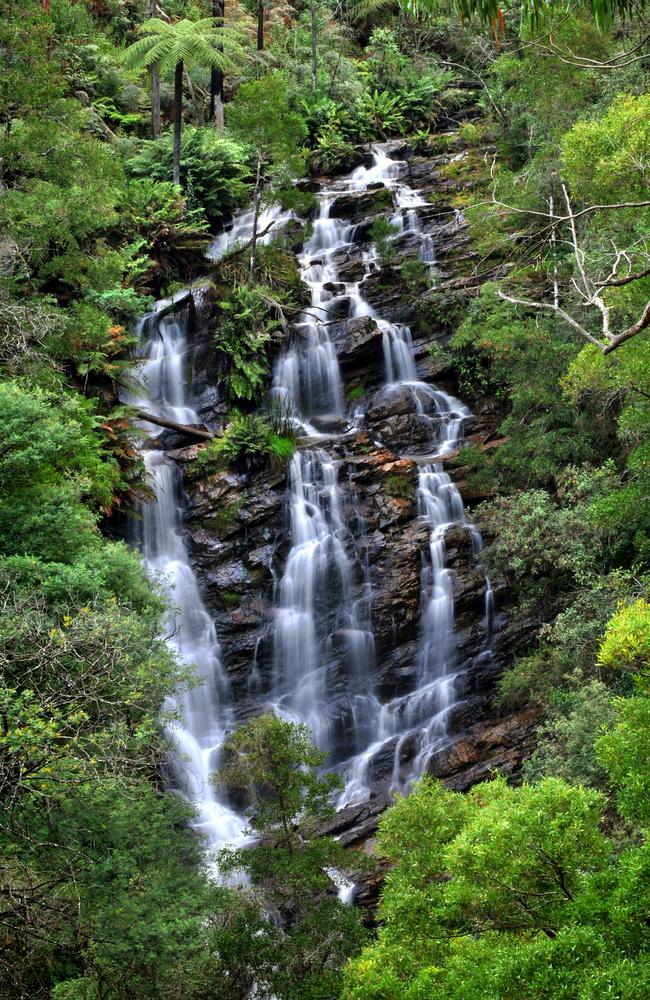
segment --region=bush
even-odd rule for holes
[[[181,185],[191,208],[200,208],[212,222],[218,221],[228,214],[249,196],[249,183],[248,152],[244,145],[225,134],[216,132],[212,126],[200,127],[187,126],[183,131],[181,143]],[[132,176],[146,178],[155,181],[170,182],[172,175],[172,134],[168,133],[159,139],[142,142],[137,154],[126,160],[126,169]]]
[[[548,721],[537,731],[537,749],[524,766],[524,778],[531,782],[547,776],[560,778],[572,784],[583,784],[606,790],[608,786],[606,771],[596,758],[595,747],[602,730],[612,725],[617,717],[616,703],[612,693],[600,682],[595,680],[584,686],[567,692],[561,710],[556,710]]]
[[[199,454],[196,461],[199,471],[211,471],[229,465],[239,466],[251,470],[261,467],[268,461],[283,464],[291,458],[295,449],[295,439],[285,434],[277,434],[271,425],[261,416],[254,414],[243,414],[235,410],[223,436],[211,442]]]
[[[369,230],[369,235],[375,245],[377,251],[379,262],[382,267],[387,267],[395,260],[396,254],[396,249],[391,239],[399,232],[398,228],[383,216],[378,216],[374,220]]]
[[[229,395],[234,400],[252,400],[269,374],[270,366],[267,350],[273,335],[281,329],[281,322],[271,316],[267,297],[263,289],[255,285],[243,285],[234,291],[232,297],[219,302],[220,313],[215,338],[219,351],[226,355],[228,368],[226,376]]]

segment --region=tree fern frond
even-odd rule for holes
[[[185,19],[170,23],[153,18],[143,23],[138,32],[142,35],[124,52],[123,61],[126,68],[134,71],[155,68],[164,75],[173,71],[178,62],[182,62],[189,67],[197,65],[209,67],[215,66],[223,70],[233,70],[247,55],[244,46],[244,35],[239,27],[222,25],[214,18],[203,18],[196,21]]]

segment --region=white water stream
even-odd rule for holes
[[[370,316],[382,333],[387,388],[407,387],[412,392],[416,410],[428,431],[428,449],[439,460],[420,466],[417,490],[418,514],[430,527],[428,551],[422,557],[419,648],[415,689],[382,705],[373,692],[374,645],[367,608],[363,625],[358,621],[350,595],[353,589],[355,556],[350,530],[344,519],[335,461],[323,449],[296,453],[290,471],[291,547],[276,596],[277,616],[273,699],[277,710],[310,726],[317,744],[337,758],[340,753],[338,731],[351,728],[355,738],[347,742],[353,756],[342,766],[346,784],[339,806],[365,800],[370,794],[369,770],[373,759],[389,745],[393,748],[392,790],[400,789],[424,769],[431,754],[446,736],[449,712],[456,702],[454,663],[454,608],[452,572],[445,565],[445,533],[453,524],[466,524],[462,499],[442,465],[441,458],[459,446],[469,411],[458,400],[418,379],[410,329],[382,318],[362,295],[359,282],[340,282],[335,259],[355,240],[355,227],[331,214],[338,194],[363,191],[379,183],[392,191],[396,210],[390,219],[398,234],[419,235],[420,257],[433,264],[432,241],[422,233],[417,209],[427,204],[420,194],[402,181],[404,164],[391,159],[381,148],[374,149],[372,166],[357,168],[350,177],[321,192],[319,217],[300,257],[301,276],[311,289],[311,306],[294,344],[275,366],[274,394],[292,406],[299,427],[312,434],[314,417],[342,414],[341,376],[327,325],[332,310],[346,298],[349,316]],[[332,669],[332,639],[341,629],[353,638],[356,654],[338,647],[336,669]],[[364,278],[377,266],[373,248],[364,255]],[[348,697],[342,708],[338,697],[343,669]],[[411,766],[404,771],[401,764],[402,751],[407,741]],[[478,550],[481,536],[468,524]],[[487,608],[492,607],[488,584]],[[353,716],[346,726],[345,712]]]
[[[340,806],[365,800],[371,793],[370,767],[378,754],[393,754],[391,789],[404,789],[446,738],[450,711],[457,702],[452,572],[446,567],[445,534],[451,525],[464,524],[471,533],[477,557],[481,544],[479,533],[466,520],[461,497],[442,466],[441,458],[460,444],[469,410],[447,393],[418,380],[410,329],[381,318],[362,295],[360,282],[340,281],[336,260],[355,241],[355,227],[331,215],[337,197],[384,184],[392,193],[395,205],[392,221],[398,231],[418,237],[421,258],[433,267],[432,239],[421,232],[418,211],[426,202],[402,181],[404,166],[377,147],[371,163],[319,192],[320,210],[299,259],[301,275],[311,291],[311,303],[296,325],[294,341],[276,363],[272,393],[293,412],[296,425],[314,441],[294,454],[289,471],[288,518],[290,545],[274,593],[275,621],[272,680],[268,700],[281,716],[308,724],[318,745],[330,752],[347,782]],[[363,413],[348,414],[336,352],[326,323],[344,308],[349,316],[370,316],[382,332],[386,391],[409,389],[428,435],[427,452],[436,458],[419,466],[417,497],[418,514],[429,527],[429,543],[422,555],[419,645],[414,689],[382,704],[374,691],[375,653],[371,623],[372,577],[360,543],[364,530],[351,485],[338,483],[340,459],[325,449],[317,418],[361,423]],[[232,700],[215,629],[202,601],[182,533],[183,521],[175,465],[154,447],[144,454],[157,502],[143,505],[143,554],[147,567],[165,581],[177,609],[169,624],[170,644],[186,662],[197,665],[199,684],[165,706],[179,717],[169,727],[174,744],[173,785],[197,810],[196,824],[214,849],[242,838],[245,822],[216,792],[209,778],[219,763],[220,746],[233,723]],[[143,323],[146,359],[142,368],[147,397],[138,402],[151,413],[185,423],[197,423],[197,416],[187,402],[186,376],[187,329],[182,309],[173,315],[151,314]],[[214,260],[251,237],[252,214],[244,212],[210,248]],[[281,225],[289,216],[272,207],[259,226]],[[364,253],[364,278],[377,267],[375,249]],[[489,633],[492,595],[487,585],[485,630]]]
[[[175,466],[162,450],[151,448],[144,453],[145,467],[157,500],[142,505],[142,547],[145,566],[169,594],[174,610],[167,625],[168,643],[182,661],[196,668],[197,685],[169,699],[163,709],[173,717],[167,728],[175,751],[170,764],[173,788],[190,801],[196,809],[195,828],[205,836],[209,850],[216,851],[229,843],[242,840],[245,821],[218,794],[210,779],[217,767],[224,737],[233,724],[231,694],[214,625],[203,603],[182,534],[183,515],[178,493],[178,474]],[[189,424],[199,422],[197,415],[187,404],[185,369],[187,346],[187,313],[181,310],[172,315],[150,314],[142,323],[145,357],[141,373],[146,396],[138,401],[146,412]],[[153,437],[160,433],[159,428],[146,424]]]

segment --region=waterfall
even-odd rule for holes
[[[219,764],[220,750],[227,731],[233,727],[232,700],[214,625],[203,603],[182,534],[183,518],[176,467],[161,449],[154,446],[143,452],[148,481],[154,491],[155,502],[142,504],[142,549],[145,566],[154,579],[159,580],[170,598],[172,610],[166,629],[169,644],[182,662],[195,667],[197,685],[168,698],[163,711],[172,718],[167,728],[174,751],[170,763],[172,786],[194,806],[196,815],[192,826],[205,836],[209,848],[214,851],[243,837],[244,821],[217,793],[210,779]],[[187,423],[199,423],[197,415],[186,401],[187,312],[181,310],[167,315],[150,314],[141,324],[145,359],[140,370],[146,395],[138,401],[147,412]],[[160,429],[148,424],[154,444]]]
[[[296,344],[282,356],[276,368],[272,393],[287,410],[297,418],[301,427],[312,432],[308,417],[316,415],[343,416],[344,410],[342,382],[335,350],[330,340],[326,325],[333,304],[339,297],[331,289],[338,282],[334,254],[354,240],[354,227],[330,217],[332,198],[322,194],[319,215],[313,225],[313,233],[299,257],[300,275],[311,291],[311,306],[300,316],[295,328]]]
[[[279,713],[293,720],[307,723],[318,745],[332,751],[344,742],[344,731],[349,729],[358,736],[362,729],[367,709],[370,675],[373,662],[373,638],[367,615],[367,601],[352,599],[353,582],[358,571],[358,560],[352,533],[344,518],[335,462],[322,450],[297,451],[292,461],[289,475],[291,547],[276,595],[277,616],[274,648],[273,705]],[[328,683],[332,659],[338,657],[345,662],[346,702],[353,703],[353,719],[337,716]]]
[[[319,216],[299,258],[302,279],[311,289],[311,305],[297,325],[295,341],[276,364],[272,393],[291,407],[301,431],[316,437],[316,417],[344,413],[340,371],[327,326],[332,311],[346,298],[349,317],[372,317],[382,334],[387,392],[404,386],[412,393],[416,411],[427,432],[428,449],[436,459],[420,464],[417,493],[418,516],[429,526],[429,544],[422,556],[419,643],[416,688],[381,705],[373,690],[374,646],[370,626],[357,620],[351,596],[355,582],[354,537],[343,515],[335,459],[323,449],[298,451],[288,474],[291,546],[275,596],[276,615],[272,701],[277,711],[309,725],[318,745],[338,756],[345,713],[352,716],[347,745],[348,759],[340,765],[347,783],[339,805],[360,801],[370,794],[369,770],[374,757],[389,745],[393,753],[392,789],[402,788],[425,767],[431,752],[446,738],[449,714],[456,702],[453,579],[446,565],[445,534],[452,524],[467,524],[461,497],[442,465],[441,458],[460,445],[469,410],[449,394],[418,379],[410,328],[383,319],[363,296],[360,282],[340,282],[335,261],[356,236],[354,227],[331,215],[338,193],[359,192],[381,183],[392,192],[396,209],[391,218],[399,236],[416,238],[421,259],[434,266],[431,238],[422,233],[417,210],[427,203],[401,179],[405,167],[377,146],[371,166],[358,168],[347,178],[321,191]],[[365,279],[378,265],[373,247],[363,257]],[[344,674],[348,707],[342,709],[338,695],[341,670]],[[401,755],[408,741],[412,766],[402,774]],[[354,654],[336,641],[343,632],[353,638]],[[477,556],[480,549],[480,534],[469,524]],[[491,615],[491,592],[487,586],[486,629]],[[372,588],[368,584],[366,604],[370,605]]]
[[[432,752],[447,740],[449,715],[458,702],[454,626],[453,574],[446,564],[445,534],[453,524],[467,527],[477,562],[483,545],[477,529],[467,521],[460,495],[443,467],[442,459],[461,444],[469,410],[453,396],[419,379],[410,328],[380,316],[363,295],[362,284],[378,267],[375,247],[364,249],[360,281],[341,280],[338,268],[355,240],[356,227],[335,214],[336,200],[382,185],[392,192],[397,239],[414,240],[422,260],[435,267],[432,239],[421,231],[420,214],[425,199],[403,182],[404,166],[377,146],[370,164],[320,190],[318,216],[298,258],[302,280],[310,288],[310,303],[293,326],[293,338],[274,366],[272,395],[291,416],[303,439],[288,468],[287,534],[280,537],[276,554],[280,562],[273,593],[271,679],[259,671],[256,648],[248,689],[284,718],[308,724],[316,743],[330,753],[330,763],[341,771],[346,785],[339,806],[365,801],[371,795],[373,760],[392,758],[391,790],[403,789],[426,767]],[[363,524],[353,480],[341,479],[347,433],[363,425],[362,411],[349,412],[329,323],[342,315],[371,318],[382,333],[386,393],[410,391],[418,419],[425,430],[425,454],[410,456],[418,462],[417,512],[428,529],[428,542],[421,555],[419,636],[413,688],[382,703],[375,688],[375,648],[372,627],[372,579]],[[165,708],[175,718],[168,726],[175,752],[171,764],[173,787],[196,807],[196,823],[214,850],[243,836],[244,821],[217,793],[209,778],[219,764],[220,747],[233,724],[232,698],[215,629],[202,600],[183,537],[183,514],[175,465],[156,445],[157,428],[151,428],[152,445],[144,454],[156,501],[143,506],[143,557],[149,570],[162,578],[177,609],[169,623],[169,642],[183,661],[197,665],[198,684],[189,691],[170,698]],[[198,420],[186,397],[187,316],[181,310],[152,313],[142,324],[145,357],[143,375],[147,398],[137,401],[150,412],[190,424]],[[209,253],[214,260],[251,237],[252,213],[244,211],[213,244]],[[290,216],[273,206],[260,228],[281,226]],[[484,628],[489,642],[493,610],[492,592],[486,585]]]

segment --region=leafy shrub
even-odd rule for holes
[[[204,252],[209,230],[202,208],[188,204],[188,199],[169,181],[158,181],[149,176],[132,180],[127,187],[121,211],[122,225],[127,234],[143,240],[152,263],[150,270],[144,274],[142,282],[146,288],[156,276],[164,282],[176,274],[179,261],[189,270],[193,264],[204,266]]]
[[[581,579],[598,564],[600,541],[597,534],[585,521],[584,512],[578,508],[559,508],[547,492],[534,490],[487,502],[479,508],[481,517],[488,520],[490,533],[494,532],[496,538],[485,550],[486,561],[491,569],[504,578],[526,598],[548,599],[574,582]]]
[[[357,132],[358,137],[368,140],[380,138],[386,138],[391,135],[402,134],[406,129],[406,119],[401,107],[401,102],[399,97],[386,91],[374,91],[364,92],[353,107],[349,128],[351,133]]]
[[[269,423],[261,416],[254,414],[243,414],[235,410],[223,436],[209,443],[199,454],[196,461],[199,471],[210,471],[229,465],[238,466],[250,470],[263,466],[268,461],[276,461],[282,464],[290,458],[295,448],[295,441],[287,436],[277,434]]]
[[[567,692],[562,704],[537,731],[537,748],[524,767],[524,776],[529,782],[548,776],[560,778],[572,784],[579,783],[606,790],[608,784],[605,769],[597,760],[595,749],[598,738],[604,728],[611,726],[616,719],[617,714],[614,697],[604,684],[593,679],[589,684]]]
[[[227,385],[230,397],[235,400],[252,400],[269,373],[269,361],[266,348],[272,340],[273,334],[281,329],[281,321],[272,317],[267,296],[263,288],[256,285],[242,285],[233,294],[231,298],[220,301],[219,306],[221,312],[215,337],[218,348],[228,359]]]
[[[407,475],[392,474],[386,477],[386,488],[389,495],[405,499],[412,499],[414,494],[414,485],[411,479]]]
[[[650,604],[642,598],[632,603],[621,607],[608,624],[606,632],[598,654],[598,662],[606,668],[623,669],[644,673],[650,673]]]
[[[430,270],[418,254],[403,259],[400,269],[401,276],[409,292],[414,294],[423,291],[428,287],[430,278]]]
[[[211,221],[215,222],[227,215],[243,201],[249,194],[247,151],[243,145],[225,134],[217,132],[213,127],[196,127],[188,126],[183,131],[181,142],[181,184],[191,208],[200,208]],[[172,175],[172,136],[170,132],[159,139],[142,142],[138,153],[127,160],[125,165],[128,172],[133,176],[159,181],[169,182]]]
[[[375,245],[377,252],[379,261],[382,267],[387,267],[395,260],[396,254],[396,249],[391,239],[399,232],[398,228],[383,216],[378,216],[374,220],[369,230],[369,235]]]

